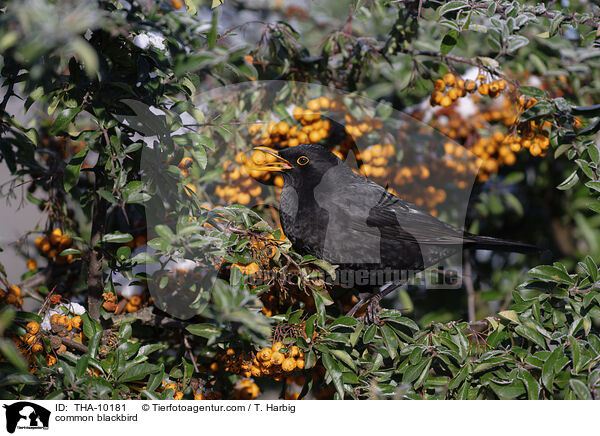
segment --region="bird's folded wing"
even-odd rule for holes
[[[352,184],[351,189],[339,189],[339,195],[333,196],[333,202],[337,203],[336,208],[347,211],[346,219],[347,225],[360,234],[379,235],[383,229],[387,238],[404,242],[417,240],[419,244],[436,245],[459,245],[469,241],[462,230],[451,226],[441,221],[414,205],[389,193],[380,186],[372,182],[366,183]],[[362,206],[368,209],[367,214],[358,214],[354,212]]]

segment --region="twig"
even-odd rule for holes
[[[54,335],[49,335],[50,339],[57,339],[61,341],[63,345],[64,345],[69,348],[74,349],[81,352],[86,353],[88,352],[88,347],[84,345],[72,340],[67,338]]]
[[[159,327],[164,327],[177,328],[181,329],[187,327],[191,322],[181,321],[165,316],[153,313],[153,307],[146,307],[138,311],[122,315],[115,315],[111,318],[114,324],[118,325],[129,322],[139,321],[144,324]]]

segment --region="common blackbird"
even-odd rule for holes
[[[392,194],[379,185],[356,173],[340,159],[323,146],[312,144],[305,144],[278,151],[265,147],[254,148],[271,155],[270,162],[257,169],[269,171],[281,171],[284,183],[280,199],[280,220],[283,231],[297,252],[303,255],[309,254],[338,266],[337,271],[363,271],[384,270],[418,272],[433,265],[465,248],[495,250],[528,253],[537,251],[536,247],[527,244],[471,234],[439,220],[413,204]],[[396,279],[382,286],[371,286],[370,292],[375,294],[361,301],[350,311],[350,315],[367,302],[367,319],[375,322],[377,308],[381,299],[386,295],[399,287],[405,280]]]

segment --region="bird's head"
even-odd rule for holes
[[[304,144],[278,151],[265,147],[257,147],[254,149],[262,151],[274,157],[276,159],[266,165],[262,166],[257,169],[269,171],[280,171],[282,174],[286,183],[289,183],[295,187],[305,186],[303,187],[315,186],[319,183],[325,173],[342,162],[338,157],[322,146],[314,144]]]

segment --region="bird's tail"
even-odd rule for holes
[[[526,254],[532,254],[539,253],[541,250],[536,246],[524,243],[512,241],[496,238],[484,236],[480,236],[466,233],[465,236],[465,245],[467,248],[476,249],[501,251],[514,252]]]

